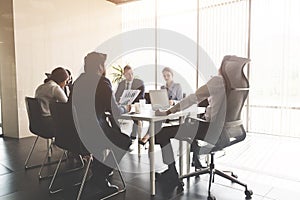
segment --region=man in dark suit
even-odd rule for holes
[[[117,161],[120,162],[120,161],[131,145],[131,140],[127,135],[122,133],[117,123],[117,120],[120,115],[129,111],[131,106],[127,105],[123,106],[117,104],[114,97],[110,81],[105,76],[106,72],[105,67],[106,54],[95,52],[90,52],[84,59],[84,73],[82,73],[74,83],[74,89],[71,96],[72,98],[70,101],[76,113],[80,113],[77,116],[79,121],[85,125],[83,127],[88,127],[89,131],[84,132],[86,140],[89,141],[100,138],[102,140],[97,142],[97,144],[102,144],[98,147],[97,145],[97,152],[102,153],[103,150],[107,148],[104,144],[106,139],[113,144],[110,149],[114,151]],[[103,197],[117,191],[118,187],[110,184],[107,178],[113,169],[111,165],[112,155],[108,155],[105,162],[110,164],[107,165],[98,160],[94,158],[92,166],[92,181],[103,190],[101,194]],[[97,127],[99,122],[101,130]],[[95,90],[92,88],[96,86]],[[92,113],[96,111],[95,115]],[[97,138],[96,135],[100,135]]]
[[[134,101],[134,102],[138,102],[140,98],[141,99],[144,99],[145,88],[144,83],[142,80],[135,78],[134,77],[132,68],[128,65],[126,65],[123,70],[123,74],[125,78],[125,80],[121,81],[118,86],[116,93],[115,92],[116,101],[119,102],[124,90],[140,90],[140,92],[139,94]],[[136,139],[138,127],[138,121],[134,120],[134,123],[132,129],[131,136],[130,136],[132,140]]]

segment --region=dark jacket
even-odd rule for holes
[[[143,99],[144,97],[145,89],[144,82],[142,80],[138,79],[133,79],[133,81],[131,87],[132,90],[140,90],[140,92],[139,94],[134,101],[134,102],[138,102],[140,100],[138,99]],[[125,86],[126,80],[124,80],[120,82],[118,86],[117,90],[115,94],[116,101],[119,102],[124,90],[125,90]]]

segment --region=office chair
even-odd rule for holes
[[[38,175],[40,179],[44,178],[51,177],[51,175],[47,176],[42,176],[42,170],[44,165],[48,165],[57,163],[59,161],[54,161],[50,162],[50,161],[46,163],[46,158],[50,159],[52,151],[53,145],[52,139],[55,137],[55,133],[50,129],[44,125],[41,107],[38,99],[37,98],[25,97],[25,100],[27,112],[29,120],[29,128],[31,132],[37,136],[31,148],[24,165],[25,169],[40,167],[40,171],[39,171]],[[51,140],[51,144],[47,146],[47,152],[45,156],[44,160],[42,164],[34,165],[28,165],[34,150],[36,146],[36,144],[39,138],[42,138],[48,140],[46,141]]]
[[[67,151],[80,156],[80,158],[84,157],[88,157],[85,171],[83,176],[81,182],[74,184],[77,185],[81,185],[76,199],[79,200],[80,198],[85,184],[92,160],[93,155],[85,148],[80,139],[75,126],[71,106],[73,105],[70,103],[63,103],[57,102],[50,105],[50,109],[55,125],[56,129],[56,133],[55,144],[59,147],[65,151],[61,156],[49,186],[49,192],[52,194],[62,191],[63,187],[56,189],[53,188],[56,177],[57,177],[61,162],[65,152]],[[123,184],[123,188],[118,191],[119,192],[114,193],[102,198],[105,199],[120,193],[126,190],[125,182],[124,181],[118,164],[116,160],[113,152],[111,151],[113,157]]]
[[[149,92],[145,92],[144,97],[146,101],[146,104],[150,104],[151,103],[150,96]]]
[[[226,108],[225,120],[224,124],[220,124],[221,128],[221,133],[219,138],[216,144],[209,144],[206,146],[199,148],[199,154],[210,154],[210,163],[208,167],[199,171],[196,171],[186,175],[185,175],[180,178],[188,178],[194,176],[198,176],[204,174],[209,174],[208,200],[215,200],[216,198],[210,193],[212,182],[214,182],[214,176],[218,175],[242,186],[245,187],[245,191],[246,199],[251,199],[252,191],[248,189],[247,185],[239,181],[235,175],[231,172],[231,176],[226,174],[222,171],[215,168],[214,158],[215,152],[223,150],[225,148],[240,142],[244,140],[246,136],[246,132],[243,126],[241,118],[241,112],[245,101],[248,95],[249,89],[249,83],[246,77],[243,72],[244,66],[251,60],[244,58],[233,56],[225,56],[222,62],[221,67],[221,73],[224,78],[225,83],[226,97]],[[200,118],[196,120],[204,122]],[[215,133],[209,132],[207,134],[213,134]]]

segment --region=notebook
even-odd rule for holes
[[[151,102],[152,110],[155,110],[153,111],[160,109],[165,110],[169,108],[170,106],[167,91],[166,89],[162,89],[160,90],[150,90],[149,93]]]

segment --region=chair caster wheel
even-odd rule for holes
[[[207,200],[216,200],[216,197],[212,195],[211,195],[207,197]]]
[[[251,190],[247,190],[245,191],[246,199],[252,199],[252,197],[251,197],[253,193],[253,191]]]
[[[231,176],[237,179],[238,179],[238,176],[232,172],[231,171]]]
[[[179,193],[184,191],[184,186],[183,188],[184,184],[182,181],[178,184],[177,188],[177,192],[179,192]]]

